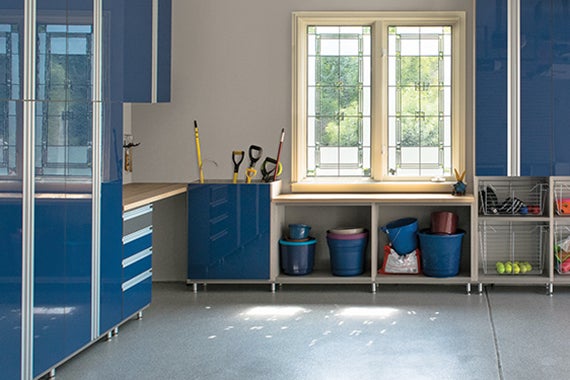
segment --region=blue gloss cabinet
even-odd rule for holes
[[[172,7],[171,0],[103,0],[103,6],[106,14],[106,24],[111,31],[107,41],[111,47],[113,58],[110,70],[114,88],[104,95],[112,102],[134,102],[138,103],[165,102],[170,102],[171,60],[171,19]],[[153,38],[157,45],[153,50]]]
[[[258,280],[269,280],[270,236],[271,184],[193,184],[188,185],[188,277],[189,281],[215,279]]]
[[[37,199],[36,203],[35,216],[35,236],[34,317],[34,377],[39,375],[50,369],[60,361],[74,353],[91,341],[91,228],[92,224],[91,211],[91,199]]]
[[[476,124],[476,176],[500,176],[507,175],[507,33],[507,0],[477,0],[476,5]]]
[[[122,266],[123,270],[122,291],[122,313],[123,319],[128,318],[150,304],[152,295],[152,203],[123,213],[123,255]]]
[[[570,151],[566,145],[570,136],[570,76],[566,68],[570,62],[568,54],[570,37],[570,25],[568,21],[568,3],[562,0],[529,0],[520,2],[520,120],[520,176],[570,176]],[[508,146],[507,135],[507,5],[505,0],[478,0],[476,35],[477,40],[476,149],[476,176],[504,176],[508,174],[507,161]]]
[[[24,9],[24,0],[2,0],[0,4],[0,143],[3,149],[0,155],[0,297],[0,341],[2,345],[2,353],[0,357],[0,370],[2,378],[17,379],[21,378],[22,324],[22,221],[23,208],[22,197],[22,180],[17,175],[20,160],[16,152],[22,150],[22,142],[17,138],[23,131],[22,73]]]

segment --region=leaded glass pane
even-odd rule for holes
[[[308,61],[307,115],[308,141],[307,176],[370,176],[370,129],[371,43],[370,26],[352,26],[348,27],[334,26],[310,26],[307,31],[309,48]]]
[[[387,29],[389,34],[388,41],[388,79],[388,174],[395,176],[435,176],[450,175],[451,169],[451,27],[447,26],[426,27],[420,26],[405,27],[391,26]]]

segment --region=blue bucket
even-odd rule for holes
[[[403,218],[395,221],[391,222],[384,226],[380,227],[380,229],[387,234],[394,250],[401,255],[405,255],[417,249],[417,240],[418,222],[416,218]]]
[[[354,239],[335,239],[327,236],[327,243],[329,248],[331,263],[331,270],[333,275],[340,276],[354,276],[362,274],[364,271],[364,260],[365,252],[368,240],[367,236],[362,238]]]
[[[304,242],[294,242],[281,239],[279,242],[280,250],[280,262],[283,272],[288,275],[305,275],[310,273],[313,271],[314,261],[314,256],[316,240],[315,238],[309,238],[309,240]]]
[[[432,277],[451,277],[455,276],[459,273],[460,267],[462,241],[465,231],[457,229],[456,234],[436,234],[430,233],[430,229],[426,229],[419,232],[422,269],[424,275]]]

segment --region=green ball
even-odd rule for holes
[[[506,264],[505,265],[505,273],[509,273],[508,274],[512,273],[513,269],[513,268],[512,264],[508,263]]]
[[[497,262],[496,267],[496,269],[499,274],[503,274],[505,271],[505,265],[503,263],[499,262]]]

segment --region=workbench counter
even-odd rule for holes
[[[131,183],[123,186],[123,211],[128,211],[144,205],[187,192],[187,183]]]

